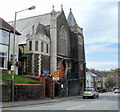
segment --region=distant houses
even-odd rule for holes
[[[101,88],[105,88],[105,82],[107,75],[110,75],[104,71],[100,71],[93,69],[87,69],[86,74],[86,87],[90,87]]]
[[[120,80],[119,75],[119,71],[101,71],[93,69],[88,69],[87,67],[86,72],[86,87],[93,87],[98,88],[100,92],[107,91],[104,89],[108,89],[106,86],[106,81],[108,77],[108,76],[112,76],[116,81],[116,83],[115,87],[119,87],[119,82]]]

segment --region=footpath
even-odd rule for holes
[[[69,97],[59,97],[61,98],[56,97],[53,99],[47,98],[39,100],[35,100],[25,101],[21,101],[7,102],[2,102],[2,108],[6,108],[15,107],[23,106],[36,105],[50,103],[58,102],[62,101],[66,101],[75,99],[79,99],[82,97],[80,96],[71,96]]]

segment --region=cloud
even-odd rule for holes
[[[87,66],[90,70],[90,68],[94,68],[100,70],[109,70],[113,68],[118,68],[118,62],[116,61],[89,61],[89,63],[87,63]]]
[[[98,31],[96,30],[88,32],[90,31],[87,32],[86,30],[85,39],[85,44],[91,44],[100,43],[98,44],[102,43],[106,43],[111,44],[118,43],[118,32],[117,28],[114,28],[114,27],[110,29],[106,29],[105,31]]]
[[[93,6],[92,10],[87,12],[87,14],[85,18],[85,23],[83,23],[84,32],[85,38],[85,43],[90,44],[91,42],[91,44],[100,42],[103,43],[101,42],[112,43],[118,43],[118,8],[117,6],[118,4],[114,2],[114,4],[109,3],[111,2],[106,3],[108,2],[104,3],[94,3],[95,6]]]
[[[86,46],[85,45],[85,50],[86,54],[94,54],[95,56],[96,53],[100,53],[101,51],[102,55],[104,53],[113,53],[111,54],[116,53],[118,52],[118,48],[117,45],[113,48],[108,45],[110,44],[91,44]]]

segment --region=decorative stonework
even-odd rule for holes
[[[64,26],[62,26],[60,30],[60,34],[59,34],[61,38],[62,38],[66,39],[66,35],[67,37],[66,32],[66,31]]]

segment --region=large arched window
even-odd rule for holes
[[[58,47],[57,53],[58,51],[58,54],[66,56],[64,55],[67,55],[67,34],[66,30],[64,26],[61,26],[58,39],[58,45],[57,49]]]

